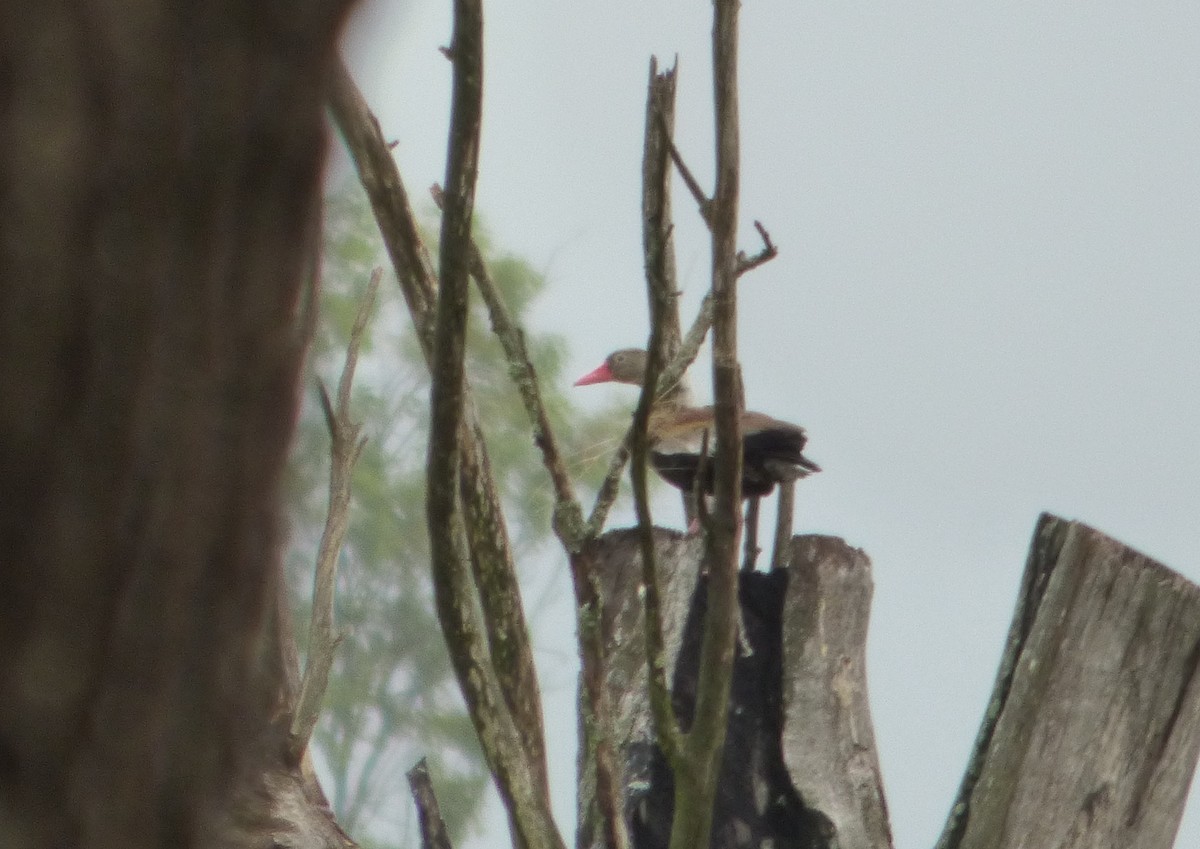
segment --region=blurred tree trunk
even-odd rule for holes
[[[1200,589],[1163,566],[1080,524],[1044,515],[1038,524],[991,703],[938,849],[1013,849],[1032,846],[1171,849],[1200,747]],[[740,598],[751,654],[739,653],[735,666],[728,736],[714,818],[712,847],[892,848],[892,842],[867,701],[864,652],[871,593],[870,563],[863,553],[832,537],[794,537],[785,570],[740,574]],[[627,820],[635,849],[666,846],[671,820],[671,776],[654,741],[646,683],[639,590],[640,558],[635,531],[614,531],[595,543],[605,603],[603,627],[610,656],[605,680],[614,696],[614,724]],[[665,639],[675,710],[686,728],[694,697],[699,622],[705,601],[705,580],[698,576],[700,542],[660,530],[657,539]],[[597,845],[586,802],[581,800],[580,847]]]
[[[296,411],[297,379],[307,340],[302,283],[312,262],[326,137],[322,104],[345,0],[305,0],[295,3],[79,0],[6,6],[0,40],[0,447],[0,844],[8,849],[69,846],[128,849],[262,843],[273,828],[269,776],[277,768],[298,777],[300,766],[283,764],[288,689],[280,630],[270,612],[277,599],[277,491]]]

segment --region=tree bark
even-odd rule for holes
[[[721,761],[710,846],[716,847],[832,847],[840,837],[842,846],[890,847],[866,700],[863,653],[870,596],[869,563],[863,554],[830,537],[796,537],[791,550],[799,556],[785,571],[739,574],[739,599],[748,653],[738,653],[734,666],[725,753]],[[604,604],[603,632],[609,647],[608,685],[613,695],[615,742],[621,757],[625,812],[636,849],[655,849],[669,845],[673,803],[673,776],[655,742],[646,682],[640,594],[640,554],[634,529],[609,532],[596,543]],[[667,678],[673,682],[673,708],[684,729],[692,722],[699,674],[702,627],[707,601],[707,578],[699,574],[703,545],[699,539],[656,528]],[[833,741],[818,751],[794,751],[806,745],[796,724],[805,729],[862,729],[853,740]],[[830,671],[836,670],[842,700],[826,699],[819,716],[800,696],[826,696]],[[851,749],[872,780],[852,782],[837,753]],[[810,768],[821,792],[803,797],[793,776]],[[813,626],[830,627],[827,643],[814,645],[809,631]],[[581,807],[581,847],[594,846]],[[865,836],[878,834],[880,822],[886,842],[865,842]]]
[[[1044,515],[1039,523],[997,682],[963,786],[939,849],[1008,849],[1039,847],[1171,849],[1200,749],[1200,589],[1166,568],[1083,525]],[[794,537],[785,570],[740,575],[740,601],[750,653],[737,656],[711,847],[775,847],[891,849],[892,841],[867,700],[864,651],[871,594],[870,563],[864,554],[834,537]],[[602,623],[609,659],[606,681],[613,699],[625,813],[636,849],[667,846],[672,815],[671,773],[655,743],[646,686],[640,594],[640,556],[635,529],[610,532],[594,545],[605,608]],[[659,529],[656,536],[667,675],[673,683],[673,707],[684,728],[690,723],[696,685],[699,631],[707,596],[699,541]],[[583,800],[578,846],[596,846]]]
[[[25,5],[0,27],[0,209],[0,581],[0,845],[7,847],[183,847],[216,844],[223,822],[248,826],[255,817],[233,812],[229,788],[265,793],[263,763],[283,758],[287,723],[272,722],[282,684],[263,623],[277,593],[278,485],[293,424],[305,337],[295,326],[303,281],[314,248],[326,138],[322,99],[346,2],[309,0],[277,7],[245,2],[84,2]],[[271,830],[255,806],[257,833]]]
[[[893,845],[868,703],[865,652],[870,606],[873,590],[870,561],[863,552],[832,536],[794,536],[786,559],[788,580],[783,605],[783,663],[781,684],[784,716],[781,746],[788,777],[822,840],[815,845],[890,849]]]
[[[1027,846],[1163,848],[1172,847],[1200,748],[1200,588],[1171,570],[1084,525],[1043,514],[1035,532],[1019,598],[987,715],[939,849],[1004,849]]]

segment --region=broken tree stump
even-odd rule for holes
[[[1200,749],[1200,691],[1194,674],[1200,661],[1200,589],[1164,566],[1081,524],[1045,515],[1038,522],[997,681],[967,771],[937,849],[1016,849],[1020,847],[1171,849]],[[872,588],[867,555],[830,536],[793,537],[785,570],[742,574],[739,591],[750,654],[739,652],[735,666],[729,729],[710,846],[892,849],[892,841],[867,700],[864,651]],[[614,746],[619,755],[624,808],[634,849],[666,847],[669,837],[672,777],[653,739],[643,651],[640,554],[635,530],[609,532],[596,543],[601,582]],[[676,714],[686,729],[692,707],[706,587],[699,570],[701,541],[656,529],[668,675]],[[599,846],[586,786],[581,789],[578,847]]]
[[[1175,572],[1087,526],[1045,514],[1039,519],[993,693],[961,789],[937,849],[1005,849],[1023,847],[1168,849],[1172,847],[1200,748],[1200,691],[1195,673],[1200,659],[1200,588]]]

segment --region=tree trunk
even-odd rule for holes
[[[970,765],[938,849],[1005,849],[1029,846],[1171,849],[1200,749],[1200,682],[1195,674],[1200,660],[1200,588],[1166,567],[1081,524],[1043,514],[1036,530],[996,683]]]
[[[1200,656],[1200,587],[1084,525],[1044,516],[1039,523],[993,697],[939,849],[1004,849],[1035,846],[1171,849],[1200,748],[1200,686],[1193,679]],[[865,555],[835,537],[794,537],[786,570],[740,575],[740,599],[750,653],[740,652],[735,667],[728,737],[714,819],[712,847],[891,848],[892,842],[867,701],[864,650],[871,593],[870,565]],[[665,846],[669,837],[672,776],[654,742],[645,673],[639,588],[641,572],[636,531],[615,531],[598,540],[610,687],[616,712],[612,734],[621,759],[625,812],[636,849]],[[698,576],[700,542],[659,529],[657,539],[667,663],[676,712],[686,729],[694,693],[705,580]],[[586,798],[581,801],[579,847],[597,846]]]
[[[0,843],[10,849],[61,846],[132,848],[221,844],[217,822],[268,831],[264,783],[237,780],[281,758],[287,723],[270,722],[280,707],[280,668],[263,621],[277,594],[278,486],[296,410],[297,381],[307,339],[296,318],[314,246],[325,138],[323,100],[345,2],[318,0],[276,6],[245,2],[80,2],[35,3],[8,10],[0,36],[0,210],[0,549],[3,553],[0,634]],[[241,787],[243,798],[231,819],[229,787]]]

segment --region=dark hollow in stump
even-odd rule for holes
[[[863,846],[890,846],[865,695],[862,651],[871,586],[867,557],[834,537],[800,537],[793,540],[792,567],[770,573],[744,572],[739,576],[739,595],[750,654],[740,652],[735,663],[728,736],[716,802],[712,846],[727,848],[772,845],[785,849],[829,846],[837,834],[857,833],[852,823],[840,829],[829,813],[846,802],[859,821],[877,824],[883,843],[859,843]],[[673,792],[670,772],[653,739],[647,694],[639,594],[640,566],[635,531],[616,531],[597,542],[606,605],[602,624],[609,648],[608,682],[614,699],[616,745],[622,761],[626,813],[634,849],[655,849],[668,846]],[[826,628],[832,638],[825,646],[831,672],[843,687],[838,696],[854,715],[846,720],[866,734],[866,754],[853,753],[875,778],[867,787],[854,787],[844,799],[839,785],[822,783],[818,797],[829,810],[806,803],[796,789],[805,785],[792,776],[797,766],[785,753],[781,742],[797,736],[788,717],[788,705],[797,702],[788,667],[815,671],[814,660],[801,661],[805,641],[813,628]],[[686,730],[693,710],[707,585],[696,569],[703,548],[700,540],[657,529],[667,667],[676,714]],[[827,606],[820,612],[797,602],[801,594],[814,597],[813,580],[842,584],[830,597],[847,599],[849,604]],[[823,747],[797,759],[801,769],[815,769],[814,775],[833,776],[838,768],[833,762],[817,769],[818,761],[843,758],[842,752]],[[597,845],[586,798],[581,809],[580,847]],[[858,749],[863,741],[846,737],[847,745]]]

